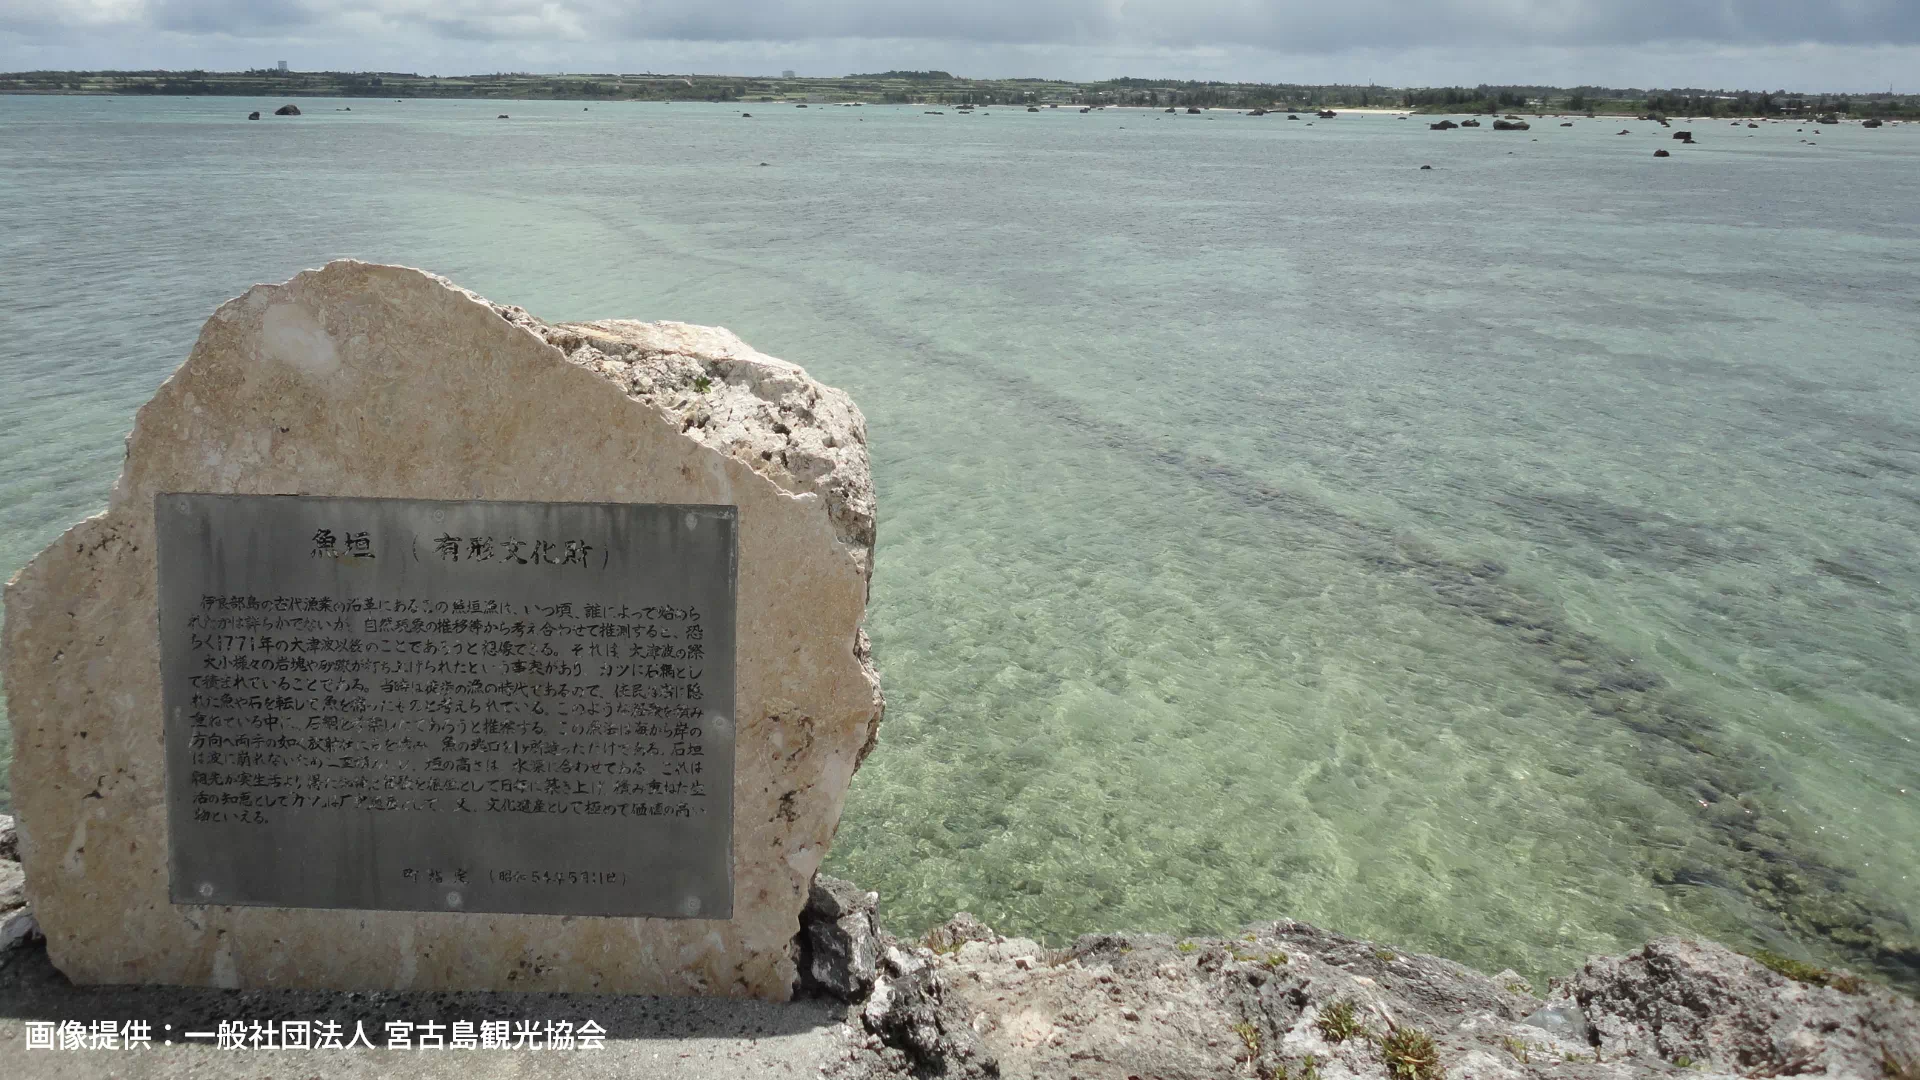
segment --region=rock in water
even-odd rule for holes
[[[301,111],[296,105],[288,104],[281,107],[275,110],[274,115],[281,116],[296,116],[301,115]]]
[[[205,325],[189,358],[139,411],[107,510],[71,528],[8,583],[1,657],[17,749],[12,775],[29,896],[53,962],[76,982],[355,989],[583,991],[788,998],[798,975],[790,950],[815,872],[834,834],[854,772],[875,740],[883,703],[862,625],[873,554],[875,509],[863,416],[848,397],[719,328],[619,320],[550,325],[415,269],[341,261],[224,303]],[[376,498],[728,505],[737,507],[731,918],[693,919],[182,905],[171,903],[155,553],[155,498],[164,491]]]
[[[258,120],[261,118],[261,114],[257,111],[252,111],[247,118],[249,120]]]
[[[1670,152],[1663,149],[1654,151],[1654,157],[1659,158],[1670,157]]]

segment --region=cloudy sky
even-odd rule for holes
[[[1419,85],[1494,82],[1639,86],[1920,92],[1920,0],[41,0],[39,0],[0,0],[0,70],[126,68],[244,69],[284,59],[297,69],[412,71],[439,74],[497,71],[631,71],[828,75],[893,68],[938,68],[973,77],[1032,76],[1078,79],[1132,76]]]

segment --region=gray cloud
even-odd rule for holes
[[[143,5],[146,17],[139,25],[159,31],[194,35],[203,34],[278,34],[303,30],[325,20],[324,8],[317,11],[300,0],[192,0],[188,2],[160,2]]]
[[[1230,0],[988,0],[957,4],[907,4],[883,1],[802,0],[774,4],[759,0],[667,0],[640,5],[578,0],[596,22],[626,37],[695,40],[799,40],[847,37],[897,37],[996,43],[1131,44],[1182,47],[1213,45],[1255,46],[1291,52],[1318,52],[1358,47],[1401,47],[1438,44],[1609,45],[1671,40],[1701,40],[1749,44],[1913,42],[1920,38],[1920,4],[1913,0],[1834,0],[1820,6],[1794,0],[1347,0],[1269,0],[1265,3]]]
[[[1418,0],[778,0],[347,0],[0,0],[0,67],[237,66],[290,55],[298,66],[403,70],[667,70],[751,73],[793,67],[818,76],[879,67],[937,67],[980,76],[1023,74],[1084,78],[1123,74],[1312,81],[1336,78],[1422,85],[1457,70],[1461,81],[1611,82],[1622,85],[1712,85],[1708,72],[1760,71],[1750,84],[1819,84],[1837,74],[1866,80],[1909,79],[1907,62],[1920,39],[1919,0]]]
[[[1587,46],[1686,40],[1744,44],[1825,43],[1914,43],[1920,40],[1920,0],[1534,0],[1068,0],[967,0],[963,3],[889,0],[480,0],[452,5],[407,0],[50,0],[0,0],[0,25],[128,26],[173,32],[254,36],[302,32],[327,23],[375,22],[463,39],[504,38],[541,29],[622,40],[761,41],[791,42],[846,38],[899,38],[999,44],[1129,45],[1168,47],[1233,46],[1308,53],[1354,48],[1489,44]]]

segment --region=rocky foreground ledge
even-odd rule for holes
[[[963,913],[914,944],[895,940],[877,924],[875,895],[826,877],[817,878],[803,924],[803,988],[850,1000],[849,1047],[823,1071],[846,1080],[895,1076],[1008,1077],[1164,1080],[1241,1077],[1300,1080],[1568,1077],[1720,1076],[1767,1077],[1798,1075],[1920,1080],[1920,1007],[1875,983],[1765,955],[1764,962],[1711,942],[1662,938],[1627,956],[1597,958],[1554,984],[1544,999],[1511,970],[1491,977],[1443,958],[1406,952],[1288,920],[1255,924],[1232,938],[1176,938],[1158,934],[1091,934],[1062,951],[999,934]]]
[[[759,1011],[702,1020],[675,1019],[675,999],[632,999],[646,1023],[609,1022],[613,1060],[549,1055],[540,1061],[421,1058],[418,1076],[548,1075],[679,1075],[715,1078],[816,1075],[838,1080],[917,1077],[1175,1080],[1254,1077],[1260,1080],[1504,1080],[1508,1078],[1771,1077],[1809,1075],[1870,1080],[1920,1080],[1920,1008],[1910,999],[1850,975],[1742,955],[1715,943],[1662,938],[1627,956],[1595,958],[1540,997],[1511,970],[1491,977],[1442,958],[1399,950],[1288,920],[1256,924],[1229,938],[1178,938],[1157,934],[1092,934],[1061,950],[1002,935],[963,913],[913,943],[888,934],[877,918],[878,895],[823,875],[813,885],[795,943],[802,997],[842,1001],[845,1014],[816,1005],[715,1002],[716,1008]],[[529,998],[578,999],[578,995],[332,995],[306,990],[285,1001],[258,991],[188,991],[202,996],[239,995],[210,1009],[340,1011],[347,1017],[443,1005],[518,1015],[541,1009]],[[0,815],[0,966],[44,967],[9,845],[12,822]],[[302,1075],[360,1075],[378,1063],[316,1056],[285,1060]],[[182,1075],[239,1076],[258,1062],[212,1057],[172,1061]],[[83,1059],[49,1058],[26,1075],[57,1075]],[[729,1033],[738,1041],[733,1051],[710,1045]],[[788,1030],[783,1049],[767,1038]]]

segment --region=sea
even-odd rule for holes
[[[300,99],[301,117],[272,117],[278,99],[0,96],[0,575],[10,575],[108,496],[134,411],[185,357],[211,310],[246,289],[343,256],[419,266],[552,321],[618,317],[718,324],[852,394],[867,417],[880,503],[869,627],[888,703],[878,745],[857,776],[826,869],[879,892],[886,925],[913,934],[965,909],[1001,930],[1054,942],[1117,928],[1201,935],[1289,917],[1536,981],[1663,934],[1699,935],[1920,984],[1920,127],[1529,117],[1530,131],[1429,130],[1426,118],[1097,110],[753,103]]]

